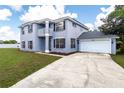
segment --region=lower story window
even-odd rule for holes
[[[54,47],[57,48],[65,48],[65,39],[63,38],[59,39],[54,39]]]
[[[75,48],[75,41],[77,41],[73,38],[71,38],[71,48]]]
[[[33,48],[33,42],[32,41],[28,41],[28,48],[31,49]]]
[[[25,41],[22,41],[21,46],[23,48],[25,48]]]

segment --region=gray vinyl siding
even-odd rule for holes
[[[77,48],[77,43],[76,41],[76,46],[75,48],[71,48],[71,38],[75,38],[77,42],[77,40],[78,36],[82,33],[88,31],[84,29],[78,25],[77,25],[76,29],[74,26],[73,28],[72,21],[68,20],[65,20],[65,29],[64,31],[60,31],[56,32],[52,31],[51,42],[50,41],[51,45],[51,50],[49,51],[54,52],[68,53],[77,51],[78,47]],[[26,51],[40,51],[44,52],[45,50],[45,36],[43,37],[39,37],[37,34],[37,30],[40,28],[38,24],[34,23],[33,23],[32,27],[33,27],[32,31],[33,29],[32,33],[28,33],[28,31],[26,27],[25,29],[25,33],[26,34],[22,35],[22,32],[20,37],[21,41],[25,41],[25,48],[20,48],[21,50]],[[56,38],[65,38],[65,48],[54,48],[54,39],[58,39]],[[28,46],[28,41],[33,41],[33,49],[29,49]]]
[[[38,37],[37,34],[37,24],[33,24],[32,27],[33,28],[32,31],[33,29],[32,33],[28,33],[28,29],[26,27],[25,32],[25,33],[23,36],[21,33],[20,39],[21,37],[21,41],[25,41],[25,48],[21,48],[21,50],[26,51],[40,51],[44,50],[45,44],[44,45],[45,40]],[[33,41],[33,49],[29,49],[28,46],[28,41]]]
[[[84,32],[86,32],[86,30],[81,27],[77,25],[77,27],[76,28],[72,26],[72,22],[68,20],[65,20],[65,30],[63,31],[53,32],[52,45],[52,52],[57,52],[68,53],[77,51],[78,47],[77,46],[77,39],[80,34]],[[54,39],[56,39],[57,38],[65,38],[65,48],[59,48],[61,49],[57,48],[54,48],[53,43],[54,45]],[[76,40],[76,47],[75,48],[71,48],[71,38],[75,38]]]
[[[68,48],[67,43],[67,20],[65,20],[65,30],[61,31],[56,31],[54,32],[53,30],[53,34],[51,44],[52,42],[51,48],[51,52],[57,52],[68,53],[67,46]],[[54,39],[58,39],[56,38],[65,38],[65,48],[54,48]]]
[[[35,41],[34,42],[35,38],[35,32],[33,31],[32,33],[28,33],[28,29],[27,25],[24,29],[24,34],[22,35],[21,33],[20,39],[21,37],[21,42],[24,41],[25,41],[25,48],[21,48],[21,50],[26,51],[33,51],[34,49],[34,44],[33,45],[33,49],[29,49],[28,46],[28,41],[33,41],[33,44]],[[33,28],[34,28],[34,27],[33,26]]]

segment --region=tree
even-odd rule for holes
[[[2,42],[5,44],[16,44],[18,42],[15,40],[6,40]]]
[[[100,27],[98,28],[106,34],[114,34],[120,36],[119,40],[121,43],[120,48],[121,46],[121,51],[123,51],[124,53],[124,6],[122,5],[117,5],[116,7],[115,5],[115,10],[111,13],[108,15],[106,19],[100,19],[105,23]]]
[[[124,5],[116,5],[115,8],[115,10],[118,10],[123,8],[124,6]]]
[[[3,41],[4,44],[9,44],[11,43],[7,40]]]
[[[106,24],[104,24],[100,27],[99,28],[99,29],[107,34],[114,34],[119,35],[124,34],[124,6],[118,5],[120,6],[115,6],[115,11],[114,11],[108,15],[106,19],[100,19]]]
[[[9,42],[12,44],[16,44],[18,42],[15,40],[10,40]]]

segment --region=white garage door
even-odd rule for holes
[[[92,40],[80,40],[79,47],[80,52],[81,51],[88,52],[93,52],[106,53],[111,53],[111,41],[108,39],[94,39]]]

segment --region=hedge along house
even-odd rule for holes
[[[98,32],[89,32],[88,27],[85,26],[85,25],[74,19],[69,17],[64,17],[54,20],[49,19],[45,19],[34,21],[29,22],[25,23],[20,26],[21,30],[20,40],[21,42],[21,48],[19,48],[23,51],[38,51],[45,52],[50,53],[48,52],[65,53],[70,53],[78,51],[85,52],[95,52],[106,53],[115,54],[116,48],[116,40],[117,36],[112,35],[109,37],[110,36],[101,34]],[[101,48],[102,45],[106,46],[106,48]],[[95,49],[96,47],[100,50]],[[96,33],[98,34],[95,34]],[[105,38],[102,38],[103,37]]]

